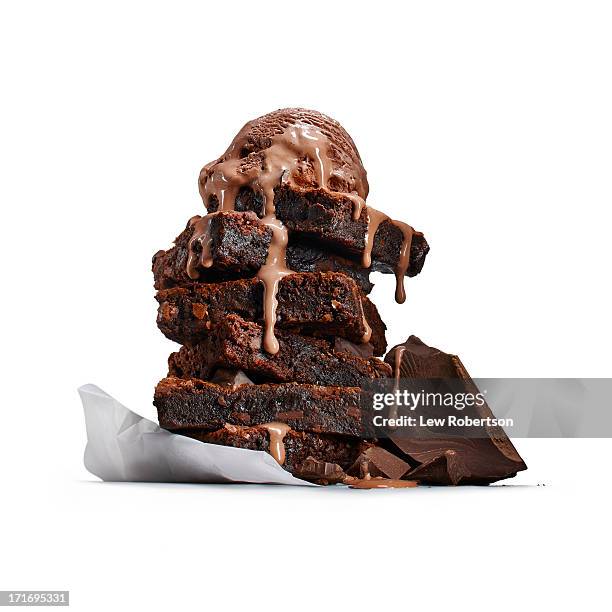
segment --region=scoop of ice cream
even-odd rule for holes
[[[246,187],[261,180],[262,175],[282,167],[286,169],[285,175],[272,177],[274,181],[289,180],[300,188],[322,188],[337,192],[356,195],[365,200],[368,193],[367,176],[358,151],[351,137],[337,121],[317,111],[295,108],[288,108],[275,111],[247,123],[240,131],[222,157],[206,165],[201,171],[199,180],[200,192],[207,208],[211,197],[218,199],[221,185],[230,177],[235,186],[238,176],[241,187]]]

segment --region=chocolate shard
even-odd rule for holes
[[[405,343],[394,347],[387,353],[385,360],[394,368],[396,351],[400,350],[402,354],[399,373],[401,378],[430,379],[459,378],[456,363],[457,357],[443,352],[436,348],[427,345],[412,334]]]
[[[355,462],[347,472],[351,476],[355,476],[362,479],[373,477],[383,477],[395,480],[401,479],[410,469],[410,465],[395,455],[384,449],[378,446],[371,445],[360,454]]]
[[[456,454],[452,461],[453,478],[456,478],[460,465],[465,472],[460,479],[461,484],[486,484],[514,476],[527,467],[503,429],[498,426],[486,426],[484,430],[487,437],[476,438],[440,437],[432,437],[430,430],[411,428],[410,435],[395,432],[389,436],[392,442],[402,451],[409,461],[427,465],[435,460],[445,462],[448,472],[449,460],[446,451],[452,451]],[[479,393],[478,389],[462,363],[458,357],[428,346],[415,336],[410,336],[404,344],[393,347],[385,357],[385,361],[394,367],[396,377],[402,378],[437,381],[444,385],[444,379],[459,380],[467,393]],[[481,406],[473,406],[474,416],[479,418],[494,417],[486,402]],[[435,464],[431,469],[440,470],[440,464]],[[428,482],[425,475],[421,474],[422,482]],[[401,357],[396,364],[397,350]],[[432,479],[432,484],[439,484]]]
[[[349,353],[362,358],[367,359],[374,356],[374,348],[371,342],[359,344],[354,343],[341,337],[334,337],[334,350]]]
[[[442,485],[456,485],[461,484],[462,480],[469,481],[470,475],[459,454],[454,450],[446,450],[439,455],[428,461],[422,464],[409,473],[408,478],[429,484]]]
[[[226,368],[217,368],[210,380],[210,382],[220,385],[226,385],[234,389],[242,385],[252,385],[255,383],[241,370]]]
[[[305,480],[316,482],[320,484],[333,484],[343,482],[347,475],[339,464],[316,459],[310,455],[301,465],[296,468],[294,475]]]
[[[404,438],[396,435],[391,437],[394,444],[411,460],[421,464],[418,469],[424,465],[429,464],[451,451],[455,454],[454,465],[446,468],[456,470],[461,473],[460,484],[489,484],[498,480],[513,477],[520,471],[525,470],[526,466],[522,460],[515,461],[504,454],[491,438],[468,438],[458,439],[454,438],[434,439]],[[418,476],[410,472],[409,477],[415,479],[419,479],[426,484],[446,484],[435,480],[428,480],[424,474]]]

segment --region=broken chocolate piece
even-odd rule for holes
[[[210,378],[210,382],[222,385],[227,385],[235,389],[236,387],[247,384],[251,385],[255,384],[253,382],[242,370],[238,370],[226,368],[216,368],[214,375]]]
[[[326,461],[316,459],[310,455],[301,465],[297,467],[294,473],[297,477],[322,484],[332,484],[341,482],[346,478],[346,474],[340,465]]]
[[[350,353],[362,358],[368,358],[374,356],[374,348],[370,342],[362,344],[357,344],[340,337],[335,337],[334,342],[334,349],[338,351]]]
[[[350,476],[356,476],[363,479],[370,477],[384,477],[397,480],[401,479],[410,469],[410,465],[398,457],[383,448],[373,445],[366,448],[347,472]]]
[[[469,483],[470,474],[456,450],[446,450],[432,459],[420,465],[408,474],[408,478],[432,485],[457,485],[464,481]]]
[[[450,481],[460,476],[459,480],[460,484],[489,484],[498,480],[514,477],[519,471],[525,470],[526,466],[522,460],[516,462],[503,454],[493,440],[485,438],[467,438],[459,439],[455,438],[433,439],[403,438],[399,436],[391,436],[393,443],[412,460],[424,464],[431,464],[445,455],[449,451],[454,452],[454,459],[450,464],[446,455],[446,462],[433,464],[437,471],[443,468],[453,473],[448,473],[446,477]],[[425,475],[418,473],[420,466],[409,474],[410,478],[417,478],[428,484],[445,484],[436,478],[430,482]]]
[[[390,434],[389,438],[405,455],[409,461],[430,465],[419,474],[423,481],[428,483],[427,474],[432,473],[432,483],[439,484],[440,480],[457,480],[464,484],[484,484],[515,476],[518,471],[526,470],[526,465],[501,427],[497,426],[485,426],[482,431],[488,436],[481,438],[434,436],[429,429],[414,427],[402,434],[401,430]],[[415,336],[410,336],[406,343],[393,347],[385,357],[385,361],[394,367],[394,374],[398,383],[401,378],[433,381],[444,386],[444,379],[459,381],[467,393],[478,394],[478,389],[458,357],[428,346]],[[464,410],[467,415],[472,410],[478,418],[494,417],[486,402],[481,406],[475,405]],[[446,451],[453,451],[456,455],[447,456]]]

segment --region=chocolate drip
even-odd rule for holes
[[[352,216],[354,220],[358,220],[361,216],[363,209],[366,208],[365,200],[359,196],[355,194],[344,194],[352,203]]]
[[[397,227],[402,231],[403,237],[399,258],[395,270],[396,284],[395,299],[397,303],[404,303],[406,297],[404,285],[404,278],[410,263],[410,249],[414,233],[414,229],[405,223],[391,219],[388,215],[369,206],[366,207],[367,221],[367,226],[365,244],[362,260],[363,267],[368,268],[371,266],[371,256],[374,243],[374,237],[381,223],[387,220]]]
[[[403,345],[397,345],[394,350],[394,390],[397,390],[399,387],[399,382],[401,374],[401,368],[402,360],[406,347]]]
[[[284,438],[291,428],[286,423],[276,422],[271,422],[261,425],[261,427],[267,430],[269,435],[269,452],[280,465],[284,465],[286,452],[285,451]]]
[[[211,254],[211,246],[210,223],[212,219],[218,213],[212,213],[204,216],[205,217],[195,216],[189,221],[189,225],[193,228],[193,235],[189,242],[187,268],[187,274],[191,279],[196,280],[199,276],[198,267],[209,268],[213,265],[213,260]],[[198,246],[196,249],[196,242]]]
[[[395,394],[399,390],[399,386],[401,373],[401,367],[403,355],[406,349],[404,345],[398,345],[394,350],[394,364],[393,366],[394,382],[393,390]],[[398,419],[398,407],[396,403],[394,403],[389,406],[388,419]],[[397,429],[394,427],[390,427],[390,429]]]
[[[263,308],[264,314],[264,328],[263,347],[270,354],[276,354],[279,350],[279,344],[274,332],[278,302],[276,297],[280,280],[293,272],[286,266],[286,248],[288,240],[287,230],[282,223],[272,214],[268,214],[260,221],[272,230],[272,238],[265,264],[258,270],[257,277],[264,286]]]
[[[363,302],[360,302],[361,314],[362,319],[365,331],[362,337],[362,343],[366,344],[370,342],[372,335],[372,329],[365,315],[365,312],[363,306]]]

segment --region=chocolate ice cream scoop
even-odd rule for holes
[[[223,178],[227,178],[228,172],[236,171],[248,179],[247,183],[264,173],[281,173],[283,179],[301,187],[323,188],[346,194],[354,194],[364,201],[369,191],[366,173],[358,151],[351,137],[337,121],[317,111],[295,108],[288,108],[275,111],[247,123],[236,136],[223,156],[202,168],[199,179],[200,192],[207,207],[217,209]],[[269,155],[271,148],[274,154]]]

